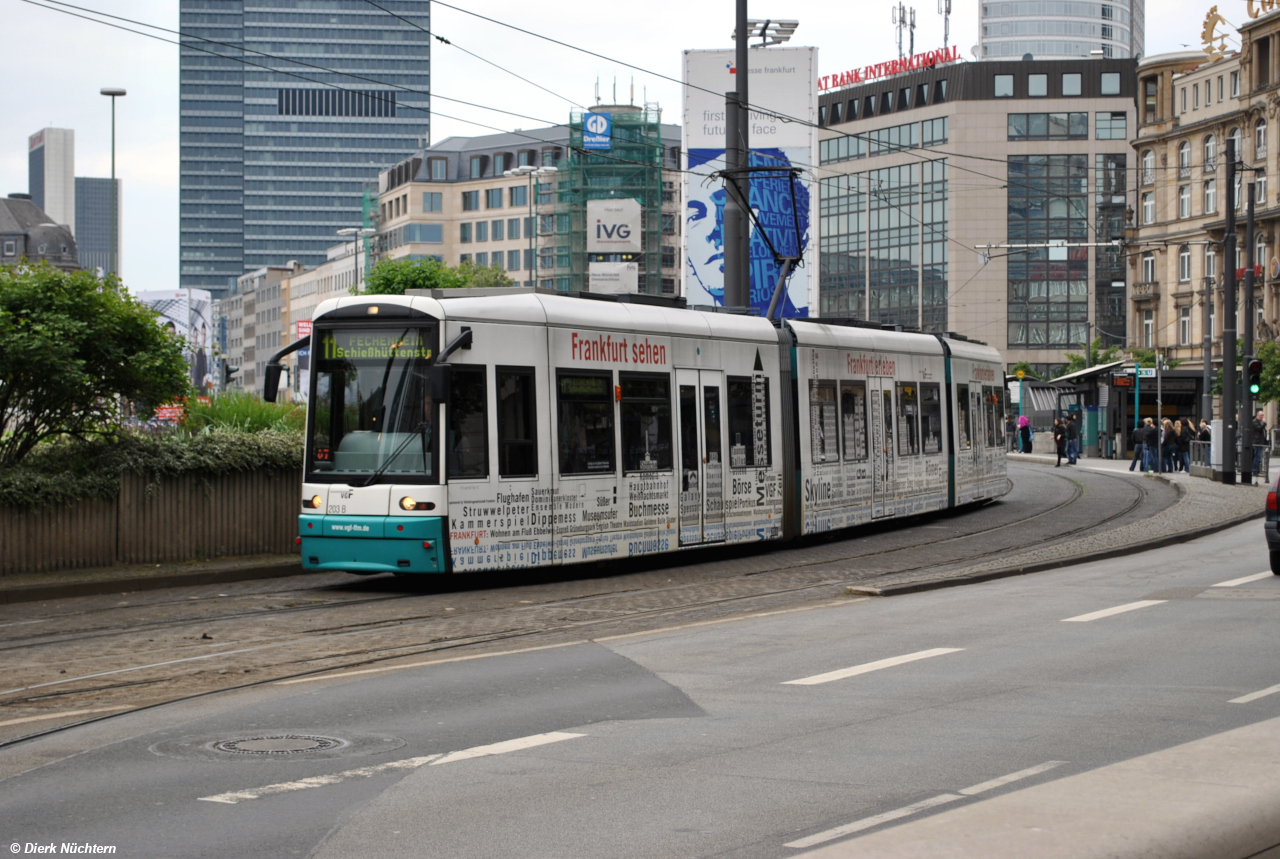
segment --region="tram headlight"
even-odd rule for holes
[[[401,499],[399,503],[402,509],[408,511],[428,511],[435,509],[435,504],[431,502],[420,502],[411,497],[407,496]]]
[[[320,508],[322,504],[322,499],[320,495],[316,495],[309,499],[303,499],[302,504],[304,508],[315,509]]]

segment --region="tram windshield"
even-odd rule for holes
[[[417,324],[403,327],[318,329],[311,353],[316,364],[308,425],[307,478],[326,482],[363,483],[386,482],[437,482],[436,437],[430,375],[436,326]]]

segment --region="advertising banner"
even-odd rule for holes
[[[207,291],[196,289],[178,289],[179,290],[141,292],[137,294],[138,300],[149,306],[159,314],[161,324],[175,336],[185,339],[187,343],[186,355],[193,387],[206,392],[214,386],[213,367],[211,356],[213,337],[211,294]]]
[[[639,276],[638,263],[616,263],[590,262],[589,267],[589,291],[593,293],[621,294],[638,292]]]
[[[643,209],[639,201],[631,198],[587,200],[587,253],[639,253],[643,251],[642,242],[643,233],[642,216]]]
[[[607,150],[611,148],[611,113],[604,113],[592,112],[585,115],[583,125],[583,148],[590,150]]]
[[[802,256],[800,267],[791,275],[778,312],[783,317],[805,317],[816,304],[818,244],[816,209],[818,191],[813,179],[817,155],[817,48],[807,47],[775,47],[749,51],[750,167],[780,168],[778,172],[754,171],[750,184],[750,204],[773,245],[782,256]],[[690,305],[723,305],[723,239],[725,192],[723,180],[702,178],[725,168],[725,93],[737,87],[734,51],[684,51],[684,81],[683,148],[689,173],[684,174],[684,295]],[[750,242],[750,303],[762,315],[767,310],[780,270],[764,237],[753,223]],[[787,169],[793,167],[801,171],[793,180]]]

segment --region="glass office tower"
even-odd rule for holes
[[[1144,0],[980,0],[980,60],[1018,60],[1029,54],[1036,60],[1052,60],[1088,58],[1093,50],[1101,49],[1103,57],[1120,59],[1138,57],[1144,53]]]
[[[215,299],[234,288],[237,276],[261,267],[295,260],[311,266],[325,261],[325,249],[338,243],[337,229],[362,225],[363,194],[376,188],[378,172],[420,148],[429,135],[429,0],[382,0],[379,5],[419,25],[422,30],[360,0],[300,3],[295,0],[181,0],[181,240],[180,286],[212,290]]]

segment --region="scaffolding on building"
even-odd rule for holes
[[[638,292],[656,295],[662,294],[661,263],[663,182],[663,146],[660,109],[653,105],[599,105],[590,112],[611,114],[612,135],[611,146],[606,150],[587,150],[583,148],[583,123],[586,113],[573,110],[570,121],[570,154],[566,180],[557,183],[555,243],[569,252],[569,277],[567,287],[570,291],[588,291],[590,262],[637,262],[639,270]],[[588,254],[586,250],[587,225],[586,210],[589,199],[637,199],[643,211],[643,251],[638,254]]]

